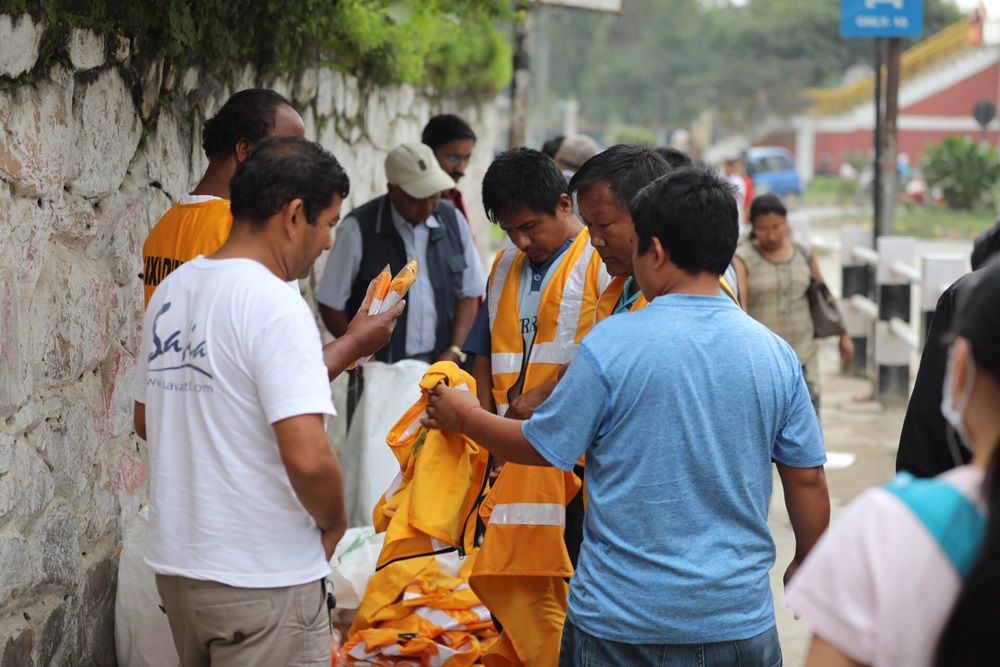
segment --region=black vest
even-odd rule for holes
[[[429,229],[426,266],[418,266],[418,272],[428,274],[434,293],[434,307],[437,317],[433,355],[436,359],[452,344],[452,325],[466,264],[458,217],[452,204],[443,199],[433,214],[441,226]],[[393,225],[390,200],[385,194],[352,211],[349,215],[357,220],[361,234],[363,251],[359,271],[352,285],[351,294],[346,305],[346,312],[353,314],[360,308],[370,282],[388,264],[394,276],[408,261],[403,240]],[[375,355],[376,360],[392,363],[406,358],[407,307],[400,317],[389,343]]]

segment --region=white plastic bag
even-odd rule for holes
[[[426,363],[415,360],[404,360],[391,365],[380,362],[371,362],[364,365],[364,389],[345,441],[337,451],[344,472],[345,488],[345,501],[350,526],[372,526],[372,510],[399,471],[399,464],[386,442],[388,432],[420,396],[419,382],[429,367]]]
[[[161,606],[161,600],[155,584],[155,574],[143,560],[148,531],[148,507],[144,507],[127,521],[123,529],[122,550],[119,559],[119,570],[115,609],[115,641],[119,667],[177,667],[180,662],[174,644],[167,617]]]
[[[370,527],[349,528],[339,543],[330,562],[331,568],[330,580],[333,585],[338,609],[349,609],[356,610],[360,605],[370,579],[374,573],[375,567],[384,542],[385,533],[375,534],[374,529]]]

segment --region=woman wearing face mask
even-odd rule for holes
[[[1000,290],[1000,264],[985,270],[958,316],[942,403],[943,415],[974,452],[972,463],[922,481],[902,474],[885,487],[868,490],[857,499],[817,545],[789,585],[786,597],[789,606],[815,629],[806,667],[893,666],[963,667],[1000,664],[1000,515],[1000,476],[996,452],[1000,438]]]

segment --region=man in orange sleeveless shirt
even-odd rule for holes
[[[209,165],[202,179],[191,193],[183,196],[159,221],[146,238],[143,248],[143,280],[147,307],[156,286],[180,265],[200,255],[208,256],[216,252],[228,239],[233,220],[230,210],[230,182],[238,166],[246,160],[254,146],[272,137],[304,137],[304,126],[301,118],[287,98],[270,89],[247,89],[233,94],[216,114],[205,122],[203,129],[203,147],[209,159]],[[379,341],[375,348],[382,348],[388,341],[406,302],[401,302],[391,311],[370,317],[365,313],[355,316],[345,335],[323,346],[323,359],[331,380],[345,370],[358,356],[357,341]]]
[[[204,123],[202,145],[210,161],[206,172],[194,190],[184,196],[159,220],[145,240],[142,255],[145,306],[157,285],[179,265],[198,256],[212,254],[227,240],[232,223],[229,198],[229,184],[238,165],[245,160],[255,144],[269,137],[305,136],[303,122],[289,100],[275,91],[266,89],[248,89],[234,93],[218,112]]]

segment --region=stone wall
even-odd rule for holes
[[[0,667],[35,665],[114,665],[113,615],[120,527],[145,499],[145,444],[133,434],[131,389],[142,316],[141,245],[149,229],[169,206],[196,183],[208,163],[200,147],[200,125],[236,90],[251,86],[270,86],[294,99],[310,136],[334,152],[352,178],[352,193],[344,211],[384,191],[383,156],[401,141],[417,140],[428,116],[440,111],[458,112],[473,124],[481,140],[463,187],[471,210],[481,211],[478,185],[498,139],[493,108],[436,99],[414,88],[366,89],[357,79],[316,67],[292,81],[264,77],[249,68],[220,76],[197,70],[175,71],[159,62],[143,62],[133,40],[116,39],[113,44],[88,31],[74,31],[60,60],[47,77],[0,89]],[[26,17],[0,16],[0,78],[13,79],[34,68],[46,26]],[[480,240],[490,236],[480,218]],[[308,299],[316,276],[304,285]]]

